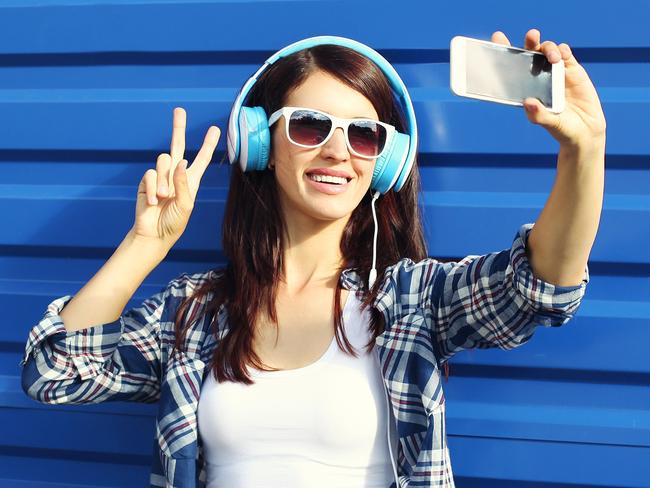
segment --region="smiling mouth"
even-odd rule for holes
[[[344,185],[348,183],[350,179],[343,177],[326,175],[314,174],[307,174],[307,177],[311,180],[316,182],[329,184],[334,185]]]

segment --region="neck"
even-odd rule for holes
[[[307,288],[323,286],[330,287],[336,286],[339,272],[343,259],[340,249],[340,245],[342,234],[349,217],[331,221],[324,221],[316,220],[304,215],[292,215],[290,219],[286,220],[287,229],[283,259],[284,263],[282,284],[289,294],[295,294]]]

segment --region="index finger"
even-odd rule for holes
[[[220,129],[216,126],[210,126],[204,139],[204,142],[191,166],[187,169],[193,184],[196,180],[200,180],[212,158],[221,134]]]
[[[186,113],[184,109],[180,107],[176,107],[173,112],[173,124],[170,153],[172,164],[172,171],[176,164],[182,160],[184,155],[185,145],[186,117]]]

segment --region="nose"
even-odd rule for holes
[[[338,127],[327,142],[321,147],[321,152],[324,158],[339,160],[346,160],[350,158],[350,154],[345,139],[345,134],[342,128]]]

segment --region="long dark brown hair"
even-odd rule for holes
[[[243,172],[238,165],[233,165],[223,221],[223,250],[227,260],[226,266],[212,279],[183,300],[177,312],[175,323],[176,337],[174,349],[182,349],[187,331],[194,322],[205,315],[211,318],[211,333],[217,334],[216,315],[223,304],[227,312],[228,331],[218,342],[210,365],[217,381],[253,383],[246,370],[247,365],[266,370],[274,370],[264,365],[252,348],[255,325],[261,316],[266,316],[277,326],[276,297],[283,266],[285,224],[281,213],[275,178],[272,170]],[[303,83],[311,73],[321,69],[356,90],[371,101],[381,121],[392,124],[402,133],[406,132],[403,112],[384,74],[370,59],[351,49],[335,45],[318,45],[295,53],[279,60],[263,72],[247,97],[246,106],[260,106],[268,115],[283,106],[289,93]],[[376,201],[379,230],[377,263],[378,279],[371,290],[364,290],[363,307],[370,307],[376,298],[385,268],[405,257],[418,261],[427,256],[418,203],[420,181],[416,163],[405,185],[399,192],[390,191]],[[371,193],[368,192],[353,212],[343,232],[340,244],[343,262],[338,272],[354,267],[366,284],[371,266],[374,225],[371,210]],[[340,300],[342,284],[338,279],[334,296],[334,326],[337,343],[341,349],[354,356],[355,352],[345,335]],[[366,347],[370,352],[375,338],[384,331],[383,316],[371,306],[371,323],[372,339]],[[206,303],[203,307],[190,306],[193,300]],[[209,300],[198,300],[209,294]]]

